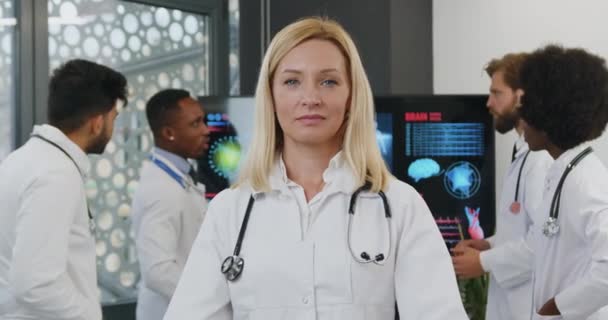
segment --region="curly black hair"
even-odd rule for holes
[[[522,98],[521,117],[530,125],[545,132],[551,143],[564,150],[572,148],[582,143],[600,137],[608,122],[608,72],[604,59],[578,48],[566,48],[556,45],[550,45],[535,51],[524,61],[520,73],[522,87],[525,93]]]

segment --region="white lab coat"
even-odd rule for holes
[[[499,320],[517,320],[528,319],[530,315],[532,302],[532,283],[533,255],[531,250],[525,243],[525,238],[534,220],[533,215],[538,213],[537,209],[542,199],[542,191],[547,171],[554,160],[546,151],[536,152],[530,152],[524,164],[524,158],[529,149],[522,135],[516,142],[517,153],[505,176],[496,216],[496,232],[494,236],[487,239],[491,245],[491,249],[480,253],[480,261],[485,271],[490,272],[490,279],[486,312],[486,319]],[[511,212],[510,207],[514,201],[518,177],[523,162],[524,166],[521,175],[518,200],[521,204],[520,212],[516,214]]]
[[[0,165],[0,284],[0,319],[40,319],[101,320],[101,311],[97,287],[95,243],[90,231],[83,177],[67,156],[54,146],[37,138],[31,138],[25,145],[8,156]],[[61,146],[74,159],[81,173],[87,172],[90,165],[87,155],[58,129],[49,125],[34,126],[33,131]]]
[[[139,285],[138,300],[136,311],[137,319],[146,320],[162,319],[171,298],[176,287],[192,245],[198,233],[206,211],[206,200],[204,196],[204,186],[199,184],[196,191],[192,186],[184,188],[166,172],[151,161],[146,161],[143,166],[138,187],[133,198],[133,227],[142,280]],[[191,180],[189,176],[182,173],[168,161],[159,155],[155,155],[183,178]]]
[[[551,201],[559,180],[569,162],[588,145],[581,145],[565,152],[555,161],[548,173],[543,195],[543,201],[541,206],[542,220],[535,222],[531,243],[535,256],[534,314],[531,319],[600,320],[608,319],[608,307],[599,312],[595,311],[608,304],[608,171],[594,153],[587,155],[568,175],[563,185],[558,221],[560,226],[560,231],[556,236],[549,238],[542,233],[542,226],[549,216]],[[543,317],[536,314],[546,301],[554,297],[562,317]]]
[[[357,187],[353,174],[339,152],[332,160],[323,177],[326,184],[322,191],[307,203],[302,188],[287,180],[283,165],[277,164],[270,178],[271,193],[254,193],[255,201],[242,246],[241,256],[245,261],[245,267],[238,281],[228,282],[219,269],[225,257],[232,255],[238,234],[252,190],[246,186],[223,191],[211,202],[206,220],[198,236],[177,289],[164,320],[213,319],[247,319],[252,320],[297,319],[388,319],[393,320],[396,301],[402,319],[444,320],[449,319],[461,320],[468,319],[461,302],[449,254],[428,207],[413,188],[402,182],[392,179],[386,192],[392,212],[390,231],[390,253],[385,265],[363,264],[355,261],[351,255],[347,240],[348,203],[352,193]],[[372,257],[381,252],[386,254],[388,247],[388,229],[381,200],[377,194],[363,192],[358,199],[352,230],[352,248],[356,255],[366,250]]]

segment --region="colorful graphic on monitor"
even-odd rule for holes
[[[377,143],[381,152],[382,156],[390,170],[392,170],[393,154],[393,127],[392,123],[393,121],[392,114],[388,113],[378,113],[376,116],[376,137]]]
[[[206,197],[209,199],[213,198],[219,192],[229,187],[231,181],[235,178],[241,158],[241,146],[235,129],[226,113],[207,113],[206,122],[210,132],[209,149],[204,156],[198,159],[198,179],[206,186]]]
[[[461,161],[453,164],[448,168],[444,176],[444,186],[448,193],[454,197],[460,199],[467,199],[473,196],[479,189],[481,183],[479,170],[469,162],[465,161]]]
[[[440,166],[435,160],[428,158],[424,158],[416,160],[409,165],[408,170],[408,176],[416,182],[418,182],[423,179],[426,179],[437,176],[442,174]]]
[[[468,228],[468,232],[471,238],[477,240],[484,239],[484,232],[480,224],[479,218],[480,212],[480,208],[472,208],[465,206],[464,210],[469,224]]]
[[[234,178],[237,171],[241,156],[241,147],[238,141],[238,138],[234,136],[226,136],[218,139],[210,146],[208,159],[209,167],[218,175],[230,180]]]

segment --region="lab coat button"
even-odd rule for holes
[[[310,300],[309,297],[303,297],[302,300],[303,304],[309,304]]]

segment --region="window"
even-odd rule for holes
[[[93,159],[90,177],[86,185],[89,202],[97,224],[97,263],[102,302],[113,302],[137,296],[135,287],[139,281],[137,258],[133,241],[130,218],[132,195],[137,185],[141,164],[148,155],[153,143],[145,115],[145,103],[154,94],[164,88],[181,88],[190,91],[194,96],[209,94],[209,20],[207,16],[166,8],[114,0],[48,0],[49,62],[51,70],[71,58],[83,58],[109,66],[121,72],[127,77],[130,93],[129,104],[116,120],[114,135],[104,154]]]
[[[239,35],[240,37],[239,28],[240,24],[239,17],[239,0],[229,0],[229,68],[230,80],[229,95],[240,95],[240,78],[239,55]]]
[[[1,1],[0,4],[0,162],[10,153],[14,146],[15,128],[14,124],[15,122],[15,75],[14,70],[15,48],[15,28],[17,21],[14,14],[14,5],[13,1]]]

